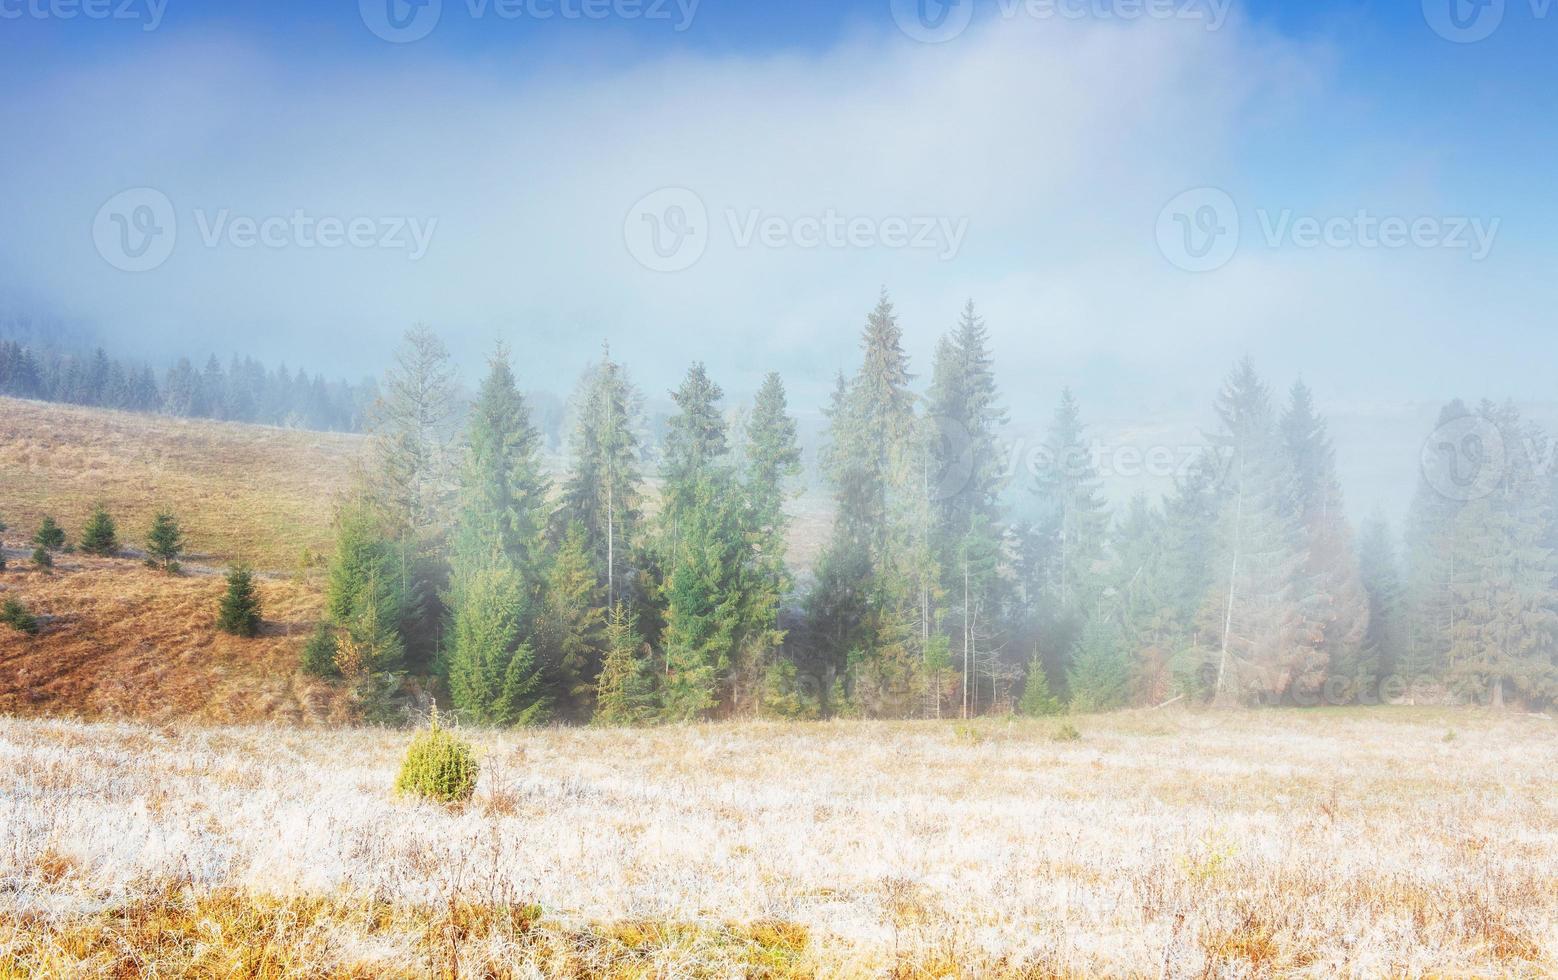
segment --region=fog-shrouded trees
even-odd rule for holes
[[[510,725],[543,721],[551,705],[533,641],[545,572],[544,535],[547,519],[547,484],[539,454],[540,441],[501,345],[490,361],[488,371],[468,415],[463,464],[459,470],[456,525],[452,536],[450,584],[444,597],[450,620],[441,659],[453,703],[465,716],[480,723]]]
[[[1065,388],[1040,442],[1026,453],[1034,475],[1011,486],[1006,420],[989,333],[971,303],[935,347],[928,380],[917,388],[897,312],[884,293],[865,319],[857,364],[834,384],[816,469],[832,520],[801,562],[791,562],[791,508],[802,474],[799,430],[781,377],[769,373],[735,409],[706,365],[693,361],[652,424],[641,397],[609,350],[587,370],[569,406],[571,431],[556,478],[505,351],[498,349],[468,405],[457,394],[447,355],[431,332],[414,330],[389,376],[365,478],[340,506],[325,625],[307,645],[305,670],[354,683],[366,713],[383,715],[403,674],[434,675],[429,689],[473,724],[578,723],[633,724],[753,715],[925,717],[1108,710],[1130,704],[1366,703],[1404,689],[1409,697],[1545,705],[1558,698],[1558,495],[1548,435],[1507,405],[1447,406],[1430,441],[1399,557],[1385,522],[1371,518],[1353,535],[1326,418],[1311,389],[1296,382],[1278,405],[1249,359],[1236,363],[1212,402],[1216,427],[1155,499],[1143,491],[1110,503],[1121,482],[1106,477],[1081,398]]]
[[[571,468],[563,489],[560,519],[562,526],[579,523],[603,587],[607,607],[630,599],[634,584],[631,579],[633,549],[638,545],[642,485],[640,425],[641,399],[622,366],[612,358],[607,347],[600,361],[586,373],[575,395],[573,428],[570,440]]]

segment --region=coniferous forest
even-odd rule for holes
[[[782,378],[770,373],[749,405],[734,405],[699,361],[688,366],[658,445],[650,447],[642,393],[608,347],[582,377],[570,403],[564,471],[553,471],[507,350],[499,346],[467,406],[445,345],[426,327],[409,332],[384,382],[358,487],[340,506],[326,622],[308,646],[304,668],[349,686],[369,716],[391,717],[406,691],[439,691],[465,720],[482,724],[639,723],[725,717],[952,717],[1014,712],[1037,715],[1173,703],[1313,706],[1393,702],[1545,705],[1558,696],[1558,540],[1547,436],[1508,405],[1448,403],[1425,443],[1419,485],[1404,528],[1349,520],[1322,409],[1302,382],[1275,388],[1247,359],[1231,366],[1210,402],[1207,442],[1166,495],[1110,506],[1088,439],[1087,407],[1063,392],[1032,471],[1003,471],[1007,419],[988,330],[971,302],[937,345],[928,372],[909,363],[893,306],[885,293],[864,322],[855,369],[836,378],[816,469],[831,505],[830,535],[813,565],[798,571],[786,554],[790,504],[803,488],[801,444]]]

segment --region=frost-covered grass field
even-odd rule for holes
[[[740,724],[654,729],[473,733],[484,763],[476,800],[459,811],[393,799],[389,790],[407,733],[366,730],[192,729],[0,719],[0,975],[157,975],[990,976],[1552,975],[1558,964],[1558,721],[1525,715],[1383,707],[1371,710],[1243,713],[1135,712],[1072,719],[1082,739],[1056,741],[1057,722]]]

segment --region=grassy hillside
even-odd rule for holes
[[[155,510],[165,506],[178,516],[193,553],[215,563],[241,557],[266,570],[297,569],[305,552],[328,554],[332,541],[331,519],[334,497],[346,486],[353,462],[363,450],[363,437],[127,413],[0,398],[0,519],[11,526],[3,540],[14,548],[28,539],[44,514],[54,515],[74,541],[95,503],[105,503],[118,522],[122,541],[128,548],[140,548]]]
[[[263,580],[258,584],[266,618],[261,637],[243,641],[217,632],[214,621],[225,579],[215,574],[164,575],[129,559],[94,559],[62,554],[53,573],[39,572],[15,550],[7,553],[10,569],[0,575],[0,596],[19,599],[41,620],[41,632],[33,638],[0,626],[0,715],[63,715],[91,719],[133,719],[156,722],[184,719],[218,723],[276,722],[310,724],[345,721],[348,717],[340,688],[310,680],[296,670],[300,651],[322,608],[316,585],[288,580]]]

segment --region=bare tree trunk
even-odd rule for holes
[[[1236,503],[1235,523],[1224,627],[1221,644],[1221,654],[1214,700],[1221,700],[1225,691],[1226,677],[1229,655],[1229,650],[1237,571],[1242,543],[1242,506],[1244,493],[1243,470],[1243,459],[1241,455],[1240,464],[1239,487]]]

